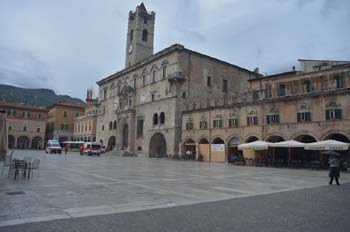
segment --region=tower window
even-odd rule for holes
[[[162,71],[163,69],[163,73],[162,76],[164,80],[167,76],[167,66],[163,66]]]
[[[225,94],[226,93],[228,92],[227,85],[227,80],[225,79],[223,79],[223,83],[222,90]]]
[[[207,86],[210,87],[211,85],[211,76],[207,76]]]
[[[146,18],[144,18],[144,24],[148,24],[146,23],[148,22]]]
[[[160,124],[164,124],[165,122],[165,114],[166,113],[162,112],[160,114]]]
[[[158,115],[156,112],[153,116],[153,125],[157,125],[158,123]]]
[[[146,42],[147,42],[148,36],[148,32],[145,28],[142,33],[142,40]]]
[[[152,81],[153,83],[156,82],[156,71],[153,71],[152,76]]]
[[[131,30],[130,33],[130,41],[134,40],[133,39],[133,30]]]

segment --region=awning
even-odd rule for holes
[[[67,141],[63,142],[63,144],[80,144],[85,142],[83,141]]]
[[[346,143],[334,140],[323,140],[325,141],[321,141],[312,143],[305,144],[305,149],[308,150],[348,150],[349,148],[349,143]]]
[[[305,143],[303,143],[293,140],[289,140],[287,141],[272,143],[269,144],[269,147],[278,147],[295,148],[299,148],[297,147],[303,148],[305,145]]]
[[[245,143],[238,146],[238,149],[241,150],[267,150],[270,143],[264,141],[258,140],[250,143]]]

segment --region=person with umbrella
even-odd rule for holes
[[[340,155],[339,153],[332,151],[326,151],[321,154],[328,155],[330,155],[329,161],[330,169],[329,175],[330,179],[329,184],[332,185],[333,183],[334,178],[335,180],[337,185],[340,185],[339,181],[340,175],[340,170],[339,165],[340,167],[340,162],[338,158]]]

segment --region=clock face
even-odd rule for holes
[[[130,43],[128,50],[129,53],[132,53],[133,49],[133,45],[131,44]]]

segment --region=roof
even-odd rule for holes
[[[29,110],[33,110],[47,112],[47,109],[40,107],[29,105],[24,104],[16,102],[4,101],[0,101],[0,107],[2,106],[18,108]]]
[[[55,108],[53,107],[59,106],[68,107],[80,109],[84,110],[84,106],[77,105],[70,103],[62,102],[58,102],[60,103],[56,103],[46,108],[48,109]]]
[[[350,68],[350,63],[346,64],[344,64],[336,65],[329,69],[313,71],[311,72],[305,72],[293,71],[280,73],[272,75],[266,76],[260,78],[248,80],[249,81],[255,81],[264,79],[275,78],[283,78],[293,76],[301,76],[305,75],[307,76],[319,73],[333,71],[331,70],[336,70],[344,68]]]
[[[260,77],[262,78],[251,79],[247,81],[255,81],[263,79],[266,79],[280,77],[284,77],[296,75],[301,72],[295,71],[287,71],[289,72],[284,72],[271,75]]]
[[[350,61],[346,61],[342,60],[344,61],[336,60],[327,60],[313,59],[298,59],[298,61],[318,61],[333,62],[350,62]]]
[[[97,82],[95,82],[99,85],[103,84],[109,81],[110,80],[129,73],[141,67],[154,61],[155,60],[160,58],[166,55],[179,51],[183,51],[195,54],[221,63],[238,69],[242,71],[247,72],[254,75],[254,76],[258,76],[262,77],[262,75],[249,70],[230,63],[198,52],[185,48],[183,45],[179,44],[174,44],[156,53],[133,65],[115,73]]]

